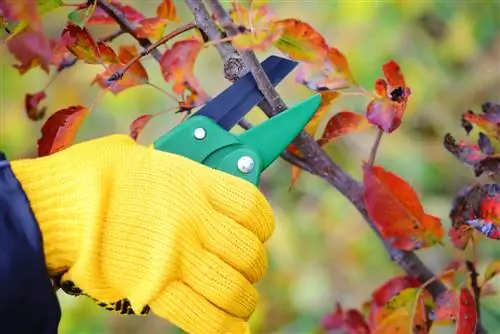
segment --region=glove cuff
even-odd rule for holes
[[[29,201],[36,220],[41,230],[46,264],[50,276],[56,275],[69,269],[76,260],[80,249],[84,234],[89,227],[85,222],[91,221],[98,216],[94,210],[98,205],[88,203],[95,200],[98,195],[97,188],[99,181],[96,177],[99,172],[94,164],[90,166],[81,161],[90,161],[83,159],[73,160],[71,156],[64,151],[52,155],[40,158],[11,161],[11,169],[20,183]],[[83,172],[85,177],[79,174]],[[83,188],[82,183],[86,184]]]

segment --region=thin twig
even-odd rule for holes
[[[476,312],[477,314],[478,323],[480,323],[480,304],[481,288],[477,279],[479,275],[477,271],[476,270],[474,263],[471,261],[466,261],[466,265],[467,269],[469,272],[471,281],[471,285],[474,295]],[[478,331],[475,332],[478,333]]]
[[[112,4],[104,0],[97,0],[97,6],[102,9],[119,24],[120,28],[130,34],[133,38],[137,40],[140,45],[145,49],[149,48],[152,44],[149,39],[145,38],[141,38],[137,36],[135,28],[132,23],[128,21],[126,17]],[[161,54],[157,49],[153,49],[151,53],[154,58],[159,62],[161,58]]]
[[[98,43],[99,42],[107,43],[112,41],[118,37],[128,32],[122,28],[119,28],[118,30],[100,39],[99,39]]]
[[[383,131],[379,129],[377,133],[377,136],[371,150],[368,163],[371,166],[373,166],[381,139],[384,133]]]
[[[163,44],[167,42],[173,38],[187,31],[197,27],[195,23],[188,23],[174,30],[168,34],[164,36],[156,42],[152,44],[139,54],[134,57],[120,70],[114,73],[107,79],[109,82],[121,79],[128,69],[134,64],[142,58],[149,54],[158,47]]]

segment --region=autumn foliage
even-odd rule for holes
[[[171,91],[166,94],[177,101],[177,107],[171,110],[151,111],[139,117],[130,124],[130,136],[136,140],[155,117],[164,111],[190,113],[211,99],[203,89],[204,81],[194,75],[194,65],[205,49],[218,43],[231,42],[239,51],[250,50],[255,52],[274,51],[301,62],[295,73],[295,83],[322,95],[322,103],[304,130],[322,147],[341,137],[357,131],[376,130],[380,136],[389,136],[399,129],[404,119],[406,107],[411,100],[411,84],[405,80],[404,71],[396,60],[390,59],[380,65],[380,76],[369,89],[360,86],[351,70],[346,55],[328,41],[312,25],[297,18],[284,18],[270,10],[266,2],[247,3],[233,1],[228,5],[230,17],[241,33],[234,36],[223,36],[217,41],[209,40],[194,24],[181,26],[173,0],[160,1],[154,17],[147,17],[131,5],[114,0],[107,3],[133,25],[133,30],[127,31],[96,1],[83,1],[79,4],[65,3],[61,0],[40,0],[36,1],[0,0],[0,14],[4,43],[17,62],[13,65],[21,76],[37,67],[53,77],[68,69],[78,62],[102,66],[102,70],[89,85],[98,85],[104,93],[121,94],[140,85],[151,85],[148,73],[141,63],[143,57],[152,54],[157,46],[162,44],[166,49],[157,60],[165,83],[172,83]],[[479,299],[495,294],[488,284],[500,270],[500,262],[494,262],[481,274],[475,273],[474,262],[452,263],[449,268],[435,277],[445,283],[448,290],[434,297],[426,288],[430,283],[405,274],[394,277],[375,289],[364,305],[350,309],[332,301],[332,310],[318,326],[326,333],[405,333],[428,333],[433,325],[454,324],[457,333],[474,333],[478,325]],[[359,164],[363,172],[363,201],[368,215],[380,235],[390,247],[410,252],[432,247],[445,247],[446,237],[457,250],[464,251],[474,243],[473,236],[480,235],[496,240],[500,239],[500,188],[495,184],[479,184],[466,188],[458,195],[450,210],[451,227],[446,230],[442,217],[437,217],[424,208],[418,194],[409,183],[395,173],[374,162],[378,144],[374,144],[373,156]],[[457,140],[450,134],[444,135],[444,148],[478,176],[496,177],[500,170],[500,158],[493,142],[500,140],[500,105],[485,103],[480,114],[470,110],[462,114],[461,120],[466,136],[474,129],[480,130],[477,143]],[[27,91],[24,103],[27,119],[44,122],[38,143],[38,156],[45,156],[71,146],[77,132],[94,106],[69,105],[60,110],[52,111],[44,107],[47,86],[37,91]],[[54,40],[48,38],[40,18],[46,13],[64,8],[72,7],[66,26]],[[342,110],[325,120],[332,106],[342,94],[354,92],[367,100],[363,111]],[[124,44],[116,48],[109,45],[112,40],[123,33],[133,34],[137,40],[146,39],[153,43],[146,49],[139,44]],[[118,32],[110,36],[90,35],[88,28],[101,25],[114,26]],[[286,150],[296,158],[303,158],[300,150],[292,143]],[[302,169],[294,165],[291,174],[292,189]],[[457,278],[458,272],[464,272],[466,279]],[[175,38],[168,46],[163,45]]]

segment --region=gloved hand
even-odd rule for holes
[[[258,293],[253,285],[262,278],[267,268],[267,258],[263,244],[270,236],[274,228],[274,219],[270,206],[259,190],[248,182],[181,157],[141,146],[125,135],[114,135],[74,145],[53,155],[41,158],[13,161],[12,168],[26,193],[42,233],[46,263],[50,276],[62,275],[62,281],[70,281],[87,295],[107,304],[127,299],[136,313],[146,307],[189,333],[249,333],[247,321],[254,311],[258,302]]]

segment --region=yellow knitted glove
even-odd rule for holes
[[[27,194],[42,232],[46,263],[51,277],[62,273],[62,281],[71,281],[88,296],[109,304],[126,299],[136,313],[148,307],[156,314],[190,333],[249,333],[247,321],[252,314],[258,301],[258,293],[253,285],[262,278],[267,268],[267,258],[263,244],[270,236],[274,228],[274,219],[270,206],[259,190],[250,183],[225,173],[214,170],[183,157],[146,148],[124,135],[115,135],[74,145],[58,153],[42,158],[13,161],[12,168]]]

